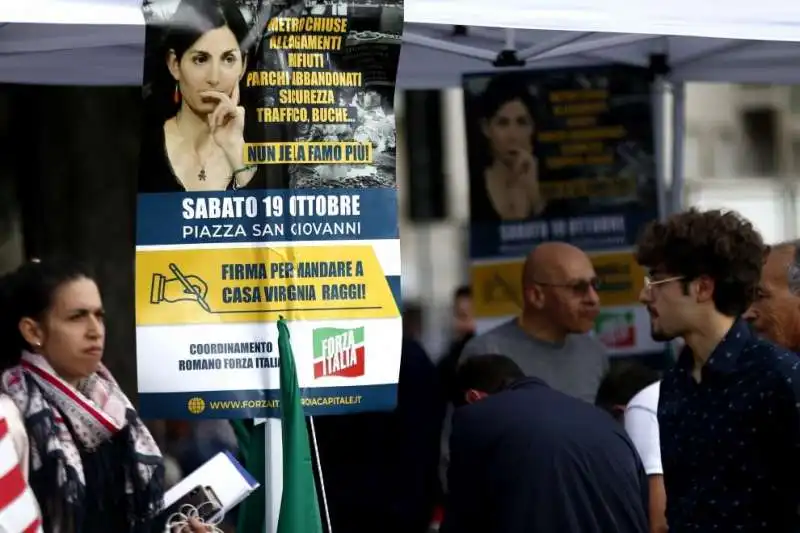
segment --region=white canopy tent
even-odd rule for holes
[[[502,48],[515,48],[530,68],[588,64],[613,61],[646,66],[650,54],[668,54],[673,81],[742,81],[784,83],[800,81],[796,66],[800,57],[800,3],[783,0],[729,0],[723,4],[686,0],[640,5],[621,0],[505,0],[489,3],[482,0],[406,0],[405,15],[407,26],[398,85],[409,88],[436,88],[458,86],[463,72],[487,70]],[[0,2],[0,82],[81,85],[135,85],[140,83],[144,34],[141,0],[27,0],[23,2]],[[465,35],[453,35],[453,25],[471,26]]]
[[[624,0],[508,0],[487,3],[483,0],[405,0],[406,28],[397,85],[406,88],[440,88],[460,86],[462,73],[496,69],[493,63],[502,51],[515,51],[511,58],[524,62],[524,69],[588,65],[611,62],[647,66],[659,55],[669,68],[656,82],[656,96],[664,96],[667,87],[673,88],[673,139],[683,140],[683,83],[689,81],[800,83],[800,3],[783,0],[729,0],[723,4],[693,0],[635,3]],[[141,0],[29,0],[0,3],[0,82],[69,85],[137,85],[141,83],[144,36]],[[680,207],[684,145],[673,140],[673,183],[671,199],[662,198],[662,207],[668,210]],[[665,104],[656,100],[656,132],[665,132]],[[657,161],[664,162],[664,139],[658,145]],[[663,175],[666,164],[658,167]]]
[[[434,88],[459,86],[462,73],[491,69],[501,50],[516,50],[517,59],[524,61],[526,67],[542,68],[589,65],[610,61],[647,67],[653,54],[665,54],[670,68],[669,79],[676,82],[695,81],[793,83],[800,81],[797,65],[800,58],[800,42],[765,41],[630,33],[604,33],[600,32],[502,29],[483,27],[466,27],[466,35],[459,35],[452,25],[412,24],[406,25],[402,56],[400,85],[410,88]],[[800,41],[800,23],[796,35]]]

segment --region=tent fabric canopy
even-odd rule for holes
[[[524,69],[595,65],[611,62],[648,67],[652,55],[665,54],[670,70],[668,78],[675,81],[800,83],[800,73],[796,66],[800,58],[800,43],[660,35],[536,30],[506,30],[482,27],[469,27],[465,36],[453,34],[453,26],[406,24],[398,84],[408,88],[442,88],[460,85],[462,73],[495,70],[493,62],[504,48],[515,48],[518,58],[525,61]]]
[[[588,32],[606,32],[782,41],[800,41],[800,3],[784,0],[728,0],[721,2],[690,0],[649,1],[635,2],[628,0],[497,0],[489,2],[485,0],[405,0],[406,22],[432,24],[452,24],[501,28],[561,30]]]
[[[545,68],[590,65],[609,62],[648,66],[651,54],[666,54],[671,71],[670,78],[679,81],[800,83],[800,43],[651,35],[539,30],[518,30],[513,33],[518,58],[526,60],[525,68]],[[140,85],[142,80],[144,29],[142,25],[79,25],[12,23],[0,27],[0,82],[55,85]],[[497,28],[469,27],[466,36],[453,36],[453,26],[415,24],[406,24],[397,85],[406,88],[434,89],[460,86],[462,73],[494,70],[493,62],[506,46],[506,31]]]
[[[145,31],[143,25],[107,25],[11,23],[0,26],[0,82],[9,83],[42,85],[105,86],[141,85],[144,59],[144,39]]]
[[[622,0],[405,0],[405,31],[398,75],[399,87],[435,89],[460,86],[464,73],[492,71],[499,52],[513,49],[528,69],[601,64],[611,62],[647,66],[655,54],[665,57],[669,69],[666,79],[673,81],[672,167],[673,179],[669,201],[660,193],[661,212],[679,208],[682,188],[684,108],[683,82],[702,81],[800,84],[800,3],[786,0],[727,0],[723,3],[692,0],[636,2]],[[145,34],[141,0],[28,0],[24,1],[0,1],[0,83],[64,85],[141,85]],[[655,131],[665,135],[665,106],[655,105]],[[665,161],[663,136],[656,144],[657,160]],[[656,93],[664,98],[664,77],[656,81]],[[659,183],[665,184],[665,165],[658,166]],[[466,34],[454,34],[453,25],[468,26]]]
[[[785,21],[800,21],[800,4],[783,0],[729,0],[723,5],[692,0],[636,3],[620,0],[505,0],[488,3],[483,0],[406,0],[405,13],[407,24],[397,85],[408,88],[442,88],[460,85],[462,73],[492,70],[498,53],[512,44],[529,69],[614,62],[647,66],[652,54],[667,54],[673,81],[800,82],[800,24]],[[0,2],[0,82],[63,85],[141,85],[144,33],[140,0],[27,0],[23,2]],[[470,26],[466,36],[453,36],[453,24]]]
[[[502,28],[561,30],[596,32],[634,33],[782,41],[800,41],[800,21],[800,9],[800,3],[783,0],[727,0],[723,3],[692,0],[672,0],[668,2],[631,2],[627,0],[500,0],[488,3],[484,0],[404,0],[405,20],[412,23],[445,24]],[[141,0],[26,0],[17,2],[8,1],[0,2],[0,22],[54,24],[142,25]]]

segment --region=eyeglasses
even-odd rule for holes
[[[682,280],[686,277],[682,276],[676,276],[659,279],[653,279],[649,276],[644,276],[644,290],[649,292],[653,287],[676,281]]]
[[[534,281],[535,284],[547,287],[568,288],[576,295],[581,296],[588,294],[591,289],[598,291],[601,285],[599,278],[595,277],[587,280],[580,280],[568,283],[561,284],[553,283],[549,283]]]

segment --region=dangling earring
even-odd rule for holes
[[[173,97],[174,103],[177,104],[180,102],[180,97],[181,97],[178,83],[176,83],[174,92]]]

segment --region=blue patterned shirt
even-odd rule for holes
[[[674,367],[662,379],[658,413],[667,503],[667,517],[670,533],[703,532],[793,533],[800,531],[798,512],[800,496],[800,358],[793,353],[754,336],[743,320],[738,320],[703,365],[699,384],[692,377],[692,354],[687,346]]]

